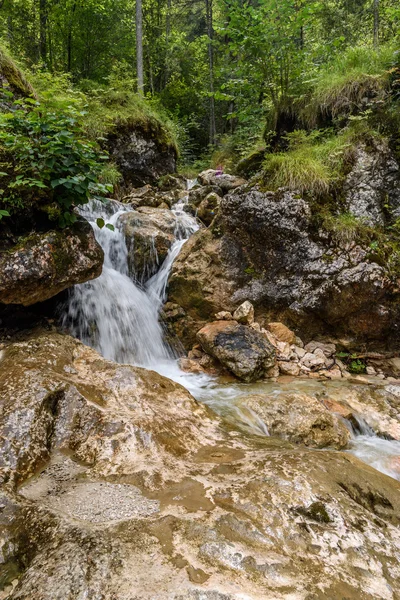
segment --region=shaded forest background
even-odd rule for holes
[[[294,114],[301,103],[306,104],[307,98],[324,70],[334,78],[341,69],[337,62],[344,58],[346,72],[359,68],[377,77],[386,59],[385,69],[395,67],[400,15],[398,0],[249,0],[144,0],[141,9],[143,17],[143,56],[144,94],[154,108],[164,111],[176,123],[183,160],[190,163],[209,152],[210,146],[222,148],[222,154],[214,156],[214,162],[223,161],[225,153],[243,156],[274,133],[294,130]],[[131,0],[2,0],[0,11],[1,37],[14,55],[32,71],[38,88],[49,72],[52,76],[52,85],[48,79],[41,87],[74,88],[92,96],[101,95],[103,89],[134,91],[137,85],[137,43],[136,34],[137,4]]]

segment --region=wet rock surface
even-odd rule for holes
[[[21,304],[27,306],[49,299],[65,289],[77,284],[96,278],[101,274],[103,262],[103,252],[95,239],[93,231],[87,222],[82,221],[77,223],[71,228],[60,231],[50,231],[43,233],[33,233],[19,239],[17,245],[5,248],[0,248],[0,303],[9,304]]]
[[[170,248],[175,240],[176,219],[170,210],[166,209],[146,207],[142,206],[133,211],[121,215],[120,221],[125,237],[128,250],[128,265],[131,276],[136,280],[142,283],[146,282],[151,276],[155,274],[166,257]]]
[[[194,400],[184,388],[150,371],[111,363],[73,339],[59,334],[37,332],[34,337],[6,345],[0,358],[0,393],[3,431],[0,436],[3,460],[0,522],[2,551],[0,584],[4,598],[11,600],[62,600],[83,598],[109,600],[183,599],[270,600],[293,598],[334,598],[394,600],[400,592],[398,550],[400,543],[400,483],[375,471],[352,456],[333,451],[298,448],[266,438],[248,438],[221,425],[221,421]]]
[[[246,400],[246,404],[259,415],[267,426],[269,433],[275,436],[282,437],[296,443],[301,443],[307,446],[316,448],[331,447],[339,449],[346,447],[351,435],[348,430],[338,417],[330,412],[315,398],[299,393],[288,394],[259,396],[249,396]]]
[[[268,370],[275,365],[275,350],[265,337],[251,328],[233,321],[217,321],[207,325],[197,333],[197,338],[204,350],[218,361],[238,378],[246,382],[251,382],[268,376]]]

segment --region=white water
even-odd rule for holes
[[[161,308],[166,299],[168,279],[174,261],[185,242],[199,227],[197,220],[184,210],[187,197],[175,204],[172,211],[176,219],[175,235],[176,239],[160,269],[141,287],[130,279],[128,272],[128,252],[124,237],[119,225],[120,215],[133,209],[112,201],[107,205],[91,202],[82,213],[91,224],[105,255],[103,271],[101,277],[73,288],[63,319],[63,325],[86,344],[96,348],[104,357],[120,363],[127,363],[150,368],[183,385],[199,400],[205,402],[234,426],[239,426],[254,435],[268,436],[268,430],[263,421],[240,400],[249,393],[272,393],[271,384],[258,384],[251,386],[236,384],[227,386],[221,385],[209,376],[189,374],[181,371],[172,350],[164,343],[162,327],[159,320]],[[377,469],[400,480],[400,443],[381,439],[360,419],[357,431],[352,430],[352,438],[350,452]],[[115,227],[114,232],[107,228],[98,229],[95,220],[100,217]],[[282,390],[275,384],[274,394]],[[295,385],[300,389],[303,383],[299,381]]]

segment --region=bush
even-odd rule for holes
[[[34,99],[14,101],[10,112],[0,113],[0,182],[1,186],[0,209],[9,212],[12,217],[23,214],[28,210],[44,210],[50,219],[58,222],[59,227],[65,227],[76,221],[75,207],[85,204],[92,198],[103,200],[112,189],[110,185],[100,183],[99,178],[103,167],[102,162],[108,158],[104,153],[99,153],[95,144],[87,140],[79,123],[81,116],[74,108],[61,112],[46,108]]]

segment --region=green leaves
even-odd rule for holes
[[[9,217],[10,215],[8,211],[6,210],[4,210],[0,209],[0,220],[4,217]]]
[[[114,232],[115,228],[112,224],[108,223],[106,224],[104,220],[105,219],[99,218],[96,221],[97,226],[101,229],[105,227],[110,230]]]
[[[76,111],[72,108],[61,112],[45,108],[36,101],[27,103],[20,100],[14,103],[13,111],[9,113],[0,113],[0,145],[10,158],[10,162],[13,166],[9,173],[2,172],[0,176],[8,178],[2,202],[12,211],[26,204],[39,203],[43,198],[48,203],[54,203],[62,209],[58,225],[65,228],[76,221],[75,208],[85,204],[93,197],[105,202],[108,194],[112,192],[112,186],[100,183],[99,178],[102,168],[102,162],[108,158],[104,152],[99,153],[96,145],[86,139],[83,131],[76,118]]]

